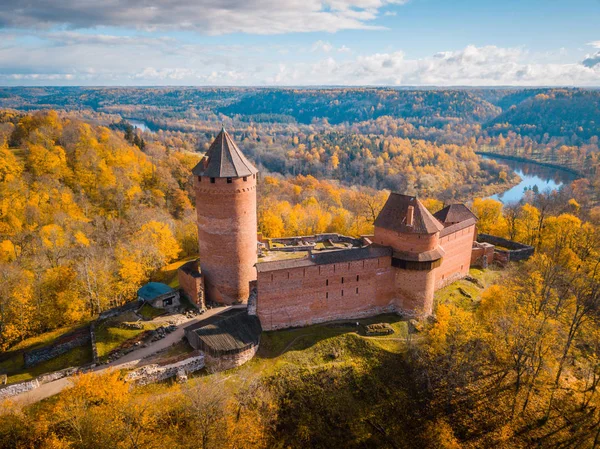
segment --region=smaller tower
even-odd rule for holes
[[[408,313],[420,316],[426,316],[431,314],[433,310],[433,298],[435,287],[435,269],[440,266],[444,251],[439,244],[439,233],[444,227],[423,205],[416,197],[391,193],[382,210],[375,221],[374,238],[374,243],[392,247],[392,265],[395,270],[395,291],[398,308]]]
[[[223,128],[211,145],[205,156],[192,171],[195,183],[200,267],[204,278],[206,299],[218,303],[229,304],[247,301],[249,296],[249,282],[256,280],[257,240],[256,183],[258,170],[248,161],[227,132]]]

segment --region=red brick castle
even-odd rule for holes
[[[471,263],[477,219],[464,204],[453,204],[434,214],[430,213],[416,197],[392,193],[375,222],[374,235],[352,238],[333,234],[275,239],[259,242],[257,237],[256,184],[257,169],[248,161],[224,128],[216,138],[203,159],[193,170],[196,194],[200,259],[182,267],[179,272],[180,284],[185,293],[202,308],[206,300],[220,304],[247,303],[250,297],[249,313],[254,313],[259,317],[263,331],[341,319],[357,318],[390,312],[422,317],[432,314],[434,292],[443,286],[467,275]]]

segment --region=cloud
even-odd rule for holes
[[[585,58],[582,62],[583,65],[590,68],[594,67],[599,64],[600,64],[600,51],[599,51],[592,55],[587,55]]]
[[[3,0],[0,4],[0,28],[40,28],[65,27],[72,29],[91,28],[104,26],[134,28],[148,30],[190,30],[204,34],[215,35],[232,33],[271,34],[324,31],[331,32],[348,29],[371,29],[379,28],[371,23],[379,16],[380,9],[391,4],[402,4],[405,0],[105,0],[101,1],[79,0]]]
[[[327,53],[329,53],[333,48],[332,44],[328,42],[325,42],[321,40],[320,40],[316,42],[315,42],[311,48],[311,52],[315,52],[320,51]]]
[[[69,31],[62,33],[48,33],[44,45],[29,46],[16,44],[0,47],[0,84],[9,85],[279,85],[418,85],[453,86],[457,85],[490,86],[516,85],[523,86],[552,85],[579,86],[600,86],[600,52],[588,56],[580,62],[563,63],[528,52],[525,48],[505,48],[494,46],[467,46],[461,49],[441,51],[422,58],[410,58],[401,50],[366,54],[351,52],[345,46],[337,47],[328,42],[318,41],[313,45],[315,52],[303,52],[302,59],[297,56],[302,47],[273,44],[265,46],[239,45],[203,45],[171,40],[103,35],[90,35]]]
[[[600,40],[598,41],[594,41],[587,43],[588,46],[592,46],[592,47],[600,49]]]

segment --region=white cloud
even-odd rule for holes
[[[600,40],[598,41],[593,41],[588,43],[587,45],[592,46],[592,47],[600,49]]]
[[[232,33],[273,34],[296,32],[313,32],[317,31],[334,32],[346,29],[372,29],[378,27],[371,22],[378,17],[380,9],[391,4],[401,4],[405,0],[112,0],[94,1],[72,0],[38,0],[34,1],[12,0],[3,0],[0,4],[0,28],[48,28],[58,26],[72,28],[92,28],[101,26],[124,27],[152,30],[186,30],[215,35]]]
[[[311,52],[315,52],[320,51],[327,53],[329,53],[333,48],[332,44],[331,43],[320,40],[316,42],[315,42],[311,48]]]
[[[555,62],[555,58],[530,54],[525,48],[504,48],[493,46],[476,47],[471,45],[459,50],[443,51],[419,59],[407,57],[403,51],[356,54],[344,46],[338,47],[322,40],[315,43],[315,53],[305,52],[301,59],[296,56],[301,47],[286,47],[280,44],[268,46],[210,46],[148,39],[139,41],[126,37],[82,37],[76,34],[58,35],[50,34],[47,46],[31,47],[12,45],[0,48],[0,84],[13,85],[65,84],[80,85],[348,85],[436,85],[440,86],[463,85],[515,85],[532,86],[539,85],[600,86],[600,52],[590,55],[578,62],[565,63]],[[72,41],[66,52],[63,45],[64,41]],[[105,40],[113,43],[109,45],[98,45]],[[288,48],[290,54],[281,54]]]

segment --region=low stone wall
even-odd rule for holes
[[[131,311],[135,311],[140,305],[138,301],[134,300],[127,303],[122,306],[109,309],[105,311],[100,314],[97,320],[98,321],[104,320],[121,314],[127,312]]]
[[[32,379],[34,380],[8,385],[0,389],[0,400],[4,400],[9,398],[35,389],[39,387],[39,381],[36,379]]]
[[[81,370],[79,368],[69,368],[58,371],[45,374],[31,380],[8,385],[0,388],[0,400],[4,400],[35,389],[42,385],[74,374]]]
[[[205,356],[205,360],[207,371],[211,373],[214,373],[234,368],[242,365],[253,358],[258,350],[258,344],[242,352],[234,354],[217,356],[212,356],[206,352]]]
[[[93,364],[98,364],[99,360],[96,342],[95,329],[96,321],[95,321],[91,323],[90,328],[90,338],[92,350],[93,360]]]
[[[89,326],[59,337],[53,344],[42,348],[29,351],[23,353],[24,363],[25,367],[32,367],[45,361],[50,360],[63,354],[76,347],[82,346],[89,343],[91,339],[90,330]]]
[[[201,370],[205,365],[205,356],[201,353],[196,353],[195,355],[173,363],[165,365],[155,364],[144,366],[127,374],[126,381],[131,382],[137,385],[145,385],[162,381],[177,376],[177,377]]]
[[[502,264],[505,264],[509,262],[521,261],[529,259],[533,255],[535,251],[534,247],[499,237],[487,234],[479,234],[477,238],[477,242],[488,243],[495,246],[494,260]],[[498,246],[506,248],[506,250],[498,248]]]

